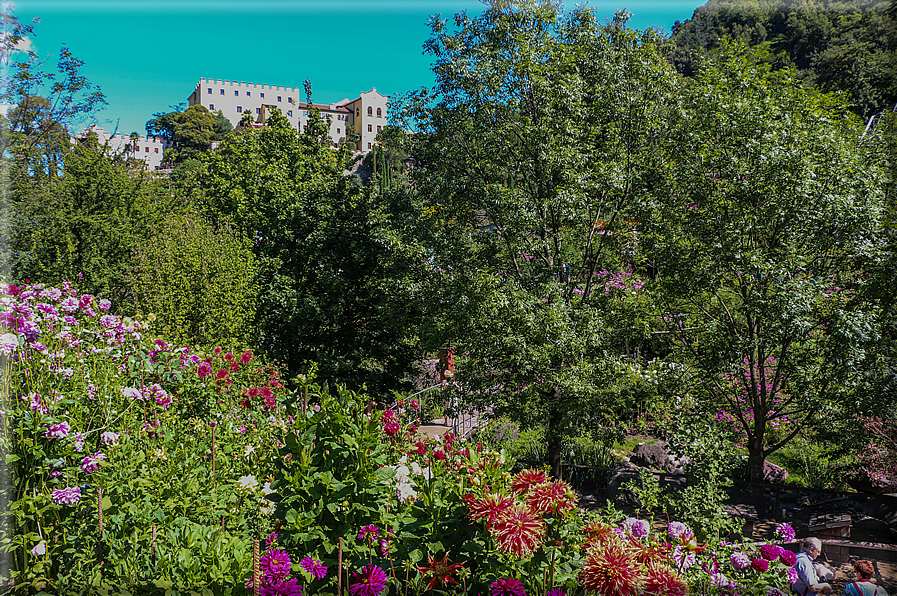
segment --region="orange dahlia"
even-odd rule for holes
[[[532,486],[527,494],[526,499],[528,506],[535,511],[543,513],[554,513],[563,512],[571,510],[575,507],[575,495],[570,487],[566,482],[560,481],[548,482]]]
[[[593,546],[608,542],[614,542],[619,543],[620,539],[619,534],[610,526],[597,520],[593,520],[583,528],[586,538],[584,546],[587,549]]]
[[[527,469],[520,472],[514,476],[512,483],[512,490],[518,494],[525,494],[531,485],[544,484],[547,480],[547,476],[544,470]]]
[[[492,528],[492,532],[495,537],[501,551],[521,558],[531,556],[536,549],[541,545],[544,537],[544,523],[540,516],[526,507],[514,505],[500,514],[497,518]]]
[[[669,550],[665,545],[650,545],[643,542],[632,536],[627,536],[624,540],[624,546],[638,562],[644,565],[662,558],[668,558]]]
[[[608,541],[593,546],[588,552],[586,561],[581,570],[580,575],[588,593],[596,594],[600,596],[636,596],[642,593],[646,579],[641,566],[623,547],[620,542]]]
[[[686,596],[688,591],[687,585],[674,570],[665,565],[655,563],[648,566],[647,571],[647,578],[645,584],[645,594],[660,596]]]
[[[502,514],[510,509],[514,504],[514,500],[512,497],[493,494],[488,494],[481,498],[464,498],[468,505],[470,518],[474,521],[479,519],[486,518],[487,528],[491,529],[496,519]]]

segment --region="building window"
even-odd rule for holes
[[[210,111],[213,110],[214,110],[214,104],[210,104],[209,107]]]
[[[288,98],[288,103],[292,104],[293,102],[293,98]]]
[[[256,113],[259,114],[260,114],[260,108],[257,107],[256,109]]]
[[[241,106],[237,106],[236,110],[238,113],[242,113],[242,108]]]
[[[356,117],[360,117],[360,108],[356,107]]]
[[[372,125],[369,124],[367,128],[368,128],[368,132],[372,132]]]
[[[207,88],[207,94],[211,94],[212,93],[212,89],[211,88]]]
[[[264,93],[260,93],[260,96],[263,100],[265,96]]]
[[[277,99],[278,102],[281,102],[282,101],[282,97],[280,96],[278,96]]]
[[[367,109],[367,114],[369,117],[373,115],[372,107],[369,106]]]
[[[155,148],[154,151],[157,155],[159,153],[159,149],[157,148]]]
[[[135,152],[138,152],[139,150],[139,146],[135,146]]]
[[[239,91],[237,90],[234,91],[235,96],[238,96],[239,95]]]
[[[220,95],[224,95],[225,93],[224,89],[220,89]]]
[[[149,153],[150,149],[148,146],[145,148],[145,152],[148,153]]]
[[[293,115],[292,109],[288,111],[288,116],[292,117]]]
[[[380,132],[382,128],[382,126],[378,125],[377,127],[377,131]]]
[[[337,134],[340,134],[341,133],[341,129],[339,128],[337,128]]]
[[[368,143],[367,146],[368,149],[371,149],[372,148],[371,143]]]
[[[381,108],[378,107],[377,110],[377,116],[378,118],[382,118],[382,112]]]

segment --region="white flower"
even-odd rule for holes
[[[247,445],[244,451],[244,456],[249,457],[255,452],[255,448],[251,445]]]
[[[15,334],[7,333],[0,336],[0,353],[7,354],[7,355],[13,353],[18,347],[18,336]]]
[[[47,551],[46,544],[46,540],[42,540],[31,549],[31,553],[36,556],[41,556],[45,555]]]
[[[275,493],[276,491],[271,488],[271,483],[269,482],[265,482],[262,489],[262,493],[267,496],[267,495]]]
[[[265,498],[261,499],[259,504],[262,515],[269,516],[273,514],[275,509],[275,503],[272,502]]]
[[[117,445],[120,435],[121,434],[110,431],[107,431],[102,433],[100,437],[105,445]]]
[[[167,460],[167,454],[165,450],[160,448],[156,448],[151,451],[151,455],[155,458],[163,461]]]
[[[247,492],[254,492],[258,488],[259,484],[256,478],[252,475],[245,476],[240,476],[238,483],[240,489]]]

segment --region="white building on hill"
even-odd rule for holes
[[[330,137],[335,145],[345,138],[349,127],[362,137],[356,144],[356,150],[366,152],[372,148],[377,132],[386,126],[387,112],[387,97],[377,92],[376,88],[363,93],[355,100],[345,99],[329,105],[307,103],[300,101],[304,91],[300,88],[201,78],[188,99],[189,106],[201,104],[213,112],[221,111],[229,120],[236,127],[248,111],[258,121],[263,115],[263,105],[267,109],[276,106],[298,132],[307,126],[309,109],[318,108],[323,118],[330,120]]]
[[[93,124],[79,135],[82,139],[87,137],[88,133],[92,132],[97,135],[100,147],[108,143],[111,154],[120,154],[146,162],[148,170],[157,170],[161,164],[164,152],[168,145],[167,141],[161,137],[149,136],[138,136],[132,139],[131,135],[124,135],[120,133],[112,134]]]

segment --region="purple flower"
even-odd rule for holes
[[[696,563],[696,554],[688,550],[684,549],[680,544],[673,551],[671,556],[676,563],[680,571],[684,571]]]
[[[101,311],[105,312],[109,310],[111,306],[111,302],[106,299],[102,299],[98,301],[98,306]]]
[[[526,592],[524,586],[518,580],[511,578],[504,578],[493,582],[490,585],[489,592],[490,596],[526,596]]]
[[[210,375],[212,371],[211,363],[203,361],[199,363],[197,367],[197,373],[200,378],[204,378]]]
[[[82,452],[84,445],[84,437],[82,433],[78,432],[73,434],[75,450],[78,452]]]
[[[115,432],[109,431],[104,431],[100,436],[102,442],[106,445],[116,445],[119,439],[120,434]]]
[[[310,557],[305,557],[301,560],[300,564],[302,568],[316,579],[321,579],[325,577],[327,572],[327,567],[325,566],[319,561]]]
[[[70,430],[70,426],[65,422],[60,423],[55,425],[46,425],[48,429],[44,431],[44,436],[48,438],[56,438],[60,439],[65,438],[68,434]]]
[[[64,311],[69,313],[77,311],[80,306],[78,300],[73,297],[69,297],[59,303],[60,308]]]
[[[125,386],[121,388],[121,393],[124,397],[132,399],[141,399],[142,395],[141,391],[135,388]]]
[[[101,452],[96,452],[93,456],[87,455],[83,460],[81,466],[82,471],[87,474],[92,474],[98,470],[101,462],[107,459],[105,455]]]
[[[272,582],[285,580],[289,574],[291,569],[291,561],[288,553],[281,549],[272,549],[267,552],[262,557],[260,561],[260,568],[267,579]]]
[[[781,562],[790,567],[796,564],[796,554],[789,550],[782,548],[779,557]]]
[[[768,570],[769,566],[769,561],[765,559],[761,558],[755,558],[751,563],[751,567],[755,569],[756,571],[760,572],[764,572]]]
[[[373,544],[373,541],[377,539],[380,535],[379,529],[373,525],[367,525],[362,528],[359,532],[357,538],[360,542],[365,542],[369,545]]]
[[[388,576],[382,569],[376,566],[367,566],[362,568],[361,573],[352,573],[352,578],[353,582],[349,587],[350,596],[379,596],[381,592],[385,589]]]
[[[728,587],[730,583],[728,579],[724,575],[720,573],[716,573],[711,576],[710,581],[711,585],[717,587]]]
[[[789,584],[795,584],[799,579],[799,575],[796,569],[792,568],[788,568],[786,572],[787,579]]]
[[[769,561],[773,561],[778,559],[783,549],[780,546],[772,544],[763,544],[760,549],[761,557]]]
[[[650,531],[650,525],[646,520],[642,520],[630,517],[625,520],[622,525],[631,535],[637,538],[643,538],[647,537]]]
[[[742,552],[736,551],[730,557],[730,561],[732,565],[736,570],[740,571],[745,569],[751,565],[751,561],[749,557]]]
[[[302,596],[303,592],[303,586],[298,585],[298,580],[294,578],[293,579],[271,582],[267,582],[260,586],[260,596]]]
[[[693,535],[692,531],[682,522],[674,521],[669,524],[667,531],[670,538],[675,539],[687,539]]]
[[[785,522],[778,525],[775,530],[775,533],[778,538],[784,542],[791,542],[795,540],[796,533],[790,523]]]
[[[51,497],[54,503],[61,505],[75,505],[80,501],[81,495],[80,487],[70,487],[54,490]]]
[[[566,592],[564,589],[560,588],[551,588],[546,594],[546,596],[566,596]]]
[[[117,327],[119,323],[118,317],[114,315],[107,315],[100,316],[100,324],[105,328],[109,329],[113,329]]]
[[[782,590],[778,588],[774,587],[770,587],[766,594],[766,596],[788,596],[788,594]]]

